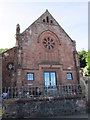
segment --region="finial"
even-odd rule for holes
[[[20,25],[18,23],[16,26],[16,46],[20,47],[19,46],[19,42],[20,34]]]
[[[48,9],[46,9],[46,12],[48,12]]]
[[[16,34],[19,34],[20,32],[20,25],[18,23],[16,26]]]

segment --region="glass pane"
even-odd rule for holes
[[[45,85],[45,86],[49,86],[50,85],[49,76],[49,72],[44,72]]]
[[[32,73],[28,73],[27,76],[27,80],[34,80],[34,74]]]
[[[52,72],[50,73],[51,77],[51,86],[56,86],[56,76],[55,72]]]
[[[27,80],[29,80],[29,74],[27,74]]]
[[[70,80],[72,79],[72,74],[70,73],[67,74],[67,79]]]

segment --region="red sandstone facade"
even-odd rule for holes
[[[32,24],[22,33],[20,33],[20,29],[19,25],[17,25],[16,32],[16,46],[13,48],[3,53],[3,86],[13,86],[18,85],[16,86],[28,85],[41,86],[39,85],[46,86],[60,85],[73,84],[78,84],[79,82],[79,66],[78,55],[76,49],[76,44],[68,35],[57,22],[47,10],[43,15],[42,15]],[[13,66],[8,66],[11,64]]]

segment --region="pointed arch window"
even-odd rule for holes
[[[46,20],[48,24],[49,22],[49,17],[47,15]]]

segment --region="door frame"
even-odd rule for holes
[[[57,86],[57,77],[56,77],[56,71],[44,71],[44,74],[45,72],[49,73],[49,80],[51,82],[51,74],[50,73],[52,72],[53,73],[54,72],[55,73],[55,82],[56,82],[56,85],[55,86]],[[44,75],[44,86],[47,87],[45,86],[45,75]],[[51,88],[53,87],[50,85]],[[51,84],[51,83],[50,84]]]

